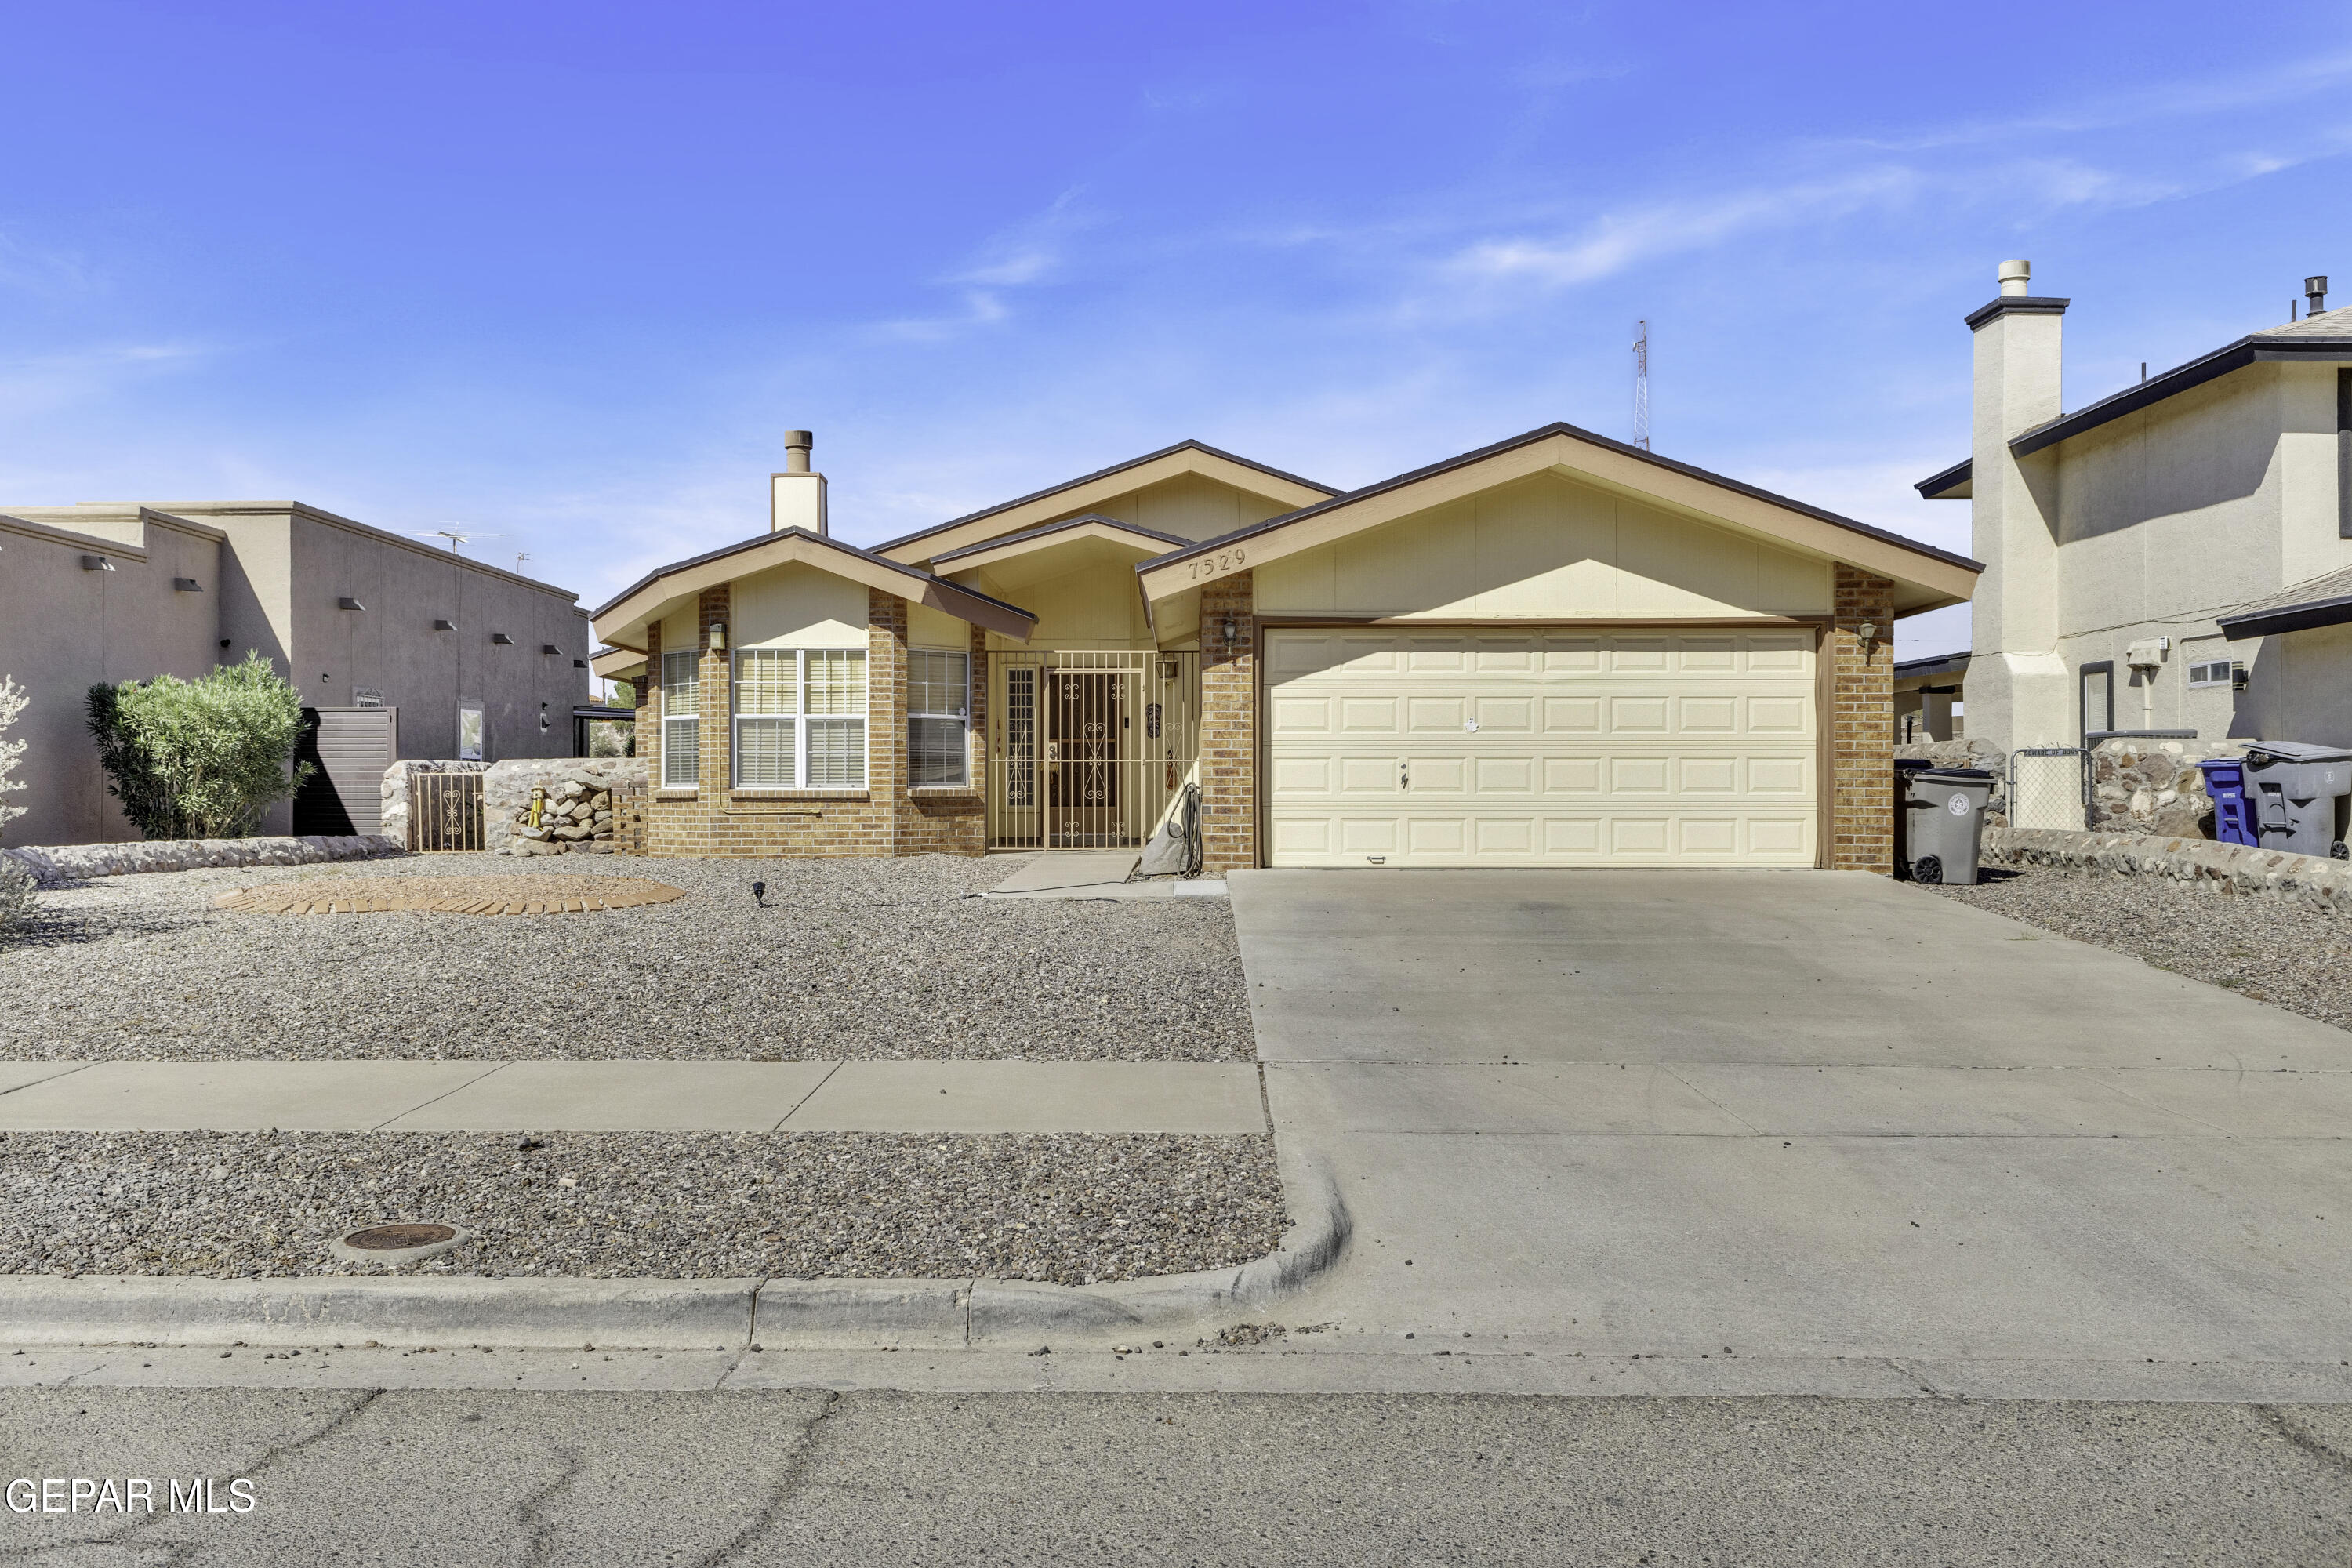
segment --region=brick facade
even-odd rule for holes
[[[698,786],[693,793],[662,789],[658,714],[659,626],[648,628],[652,694],[640,697],[639,748],[655,783],[646,811],[646,854],[660,857],[812,858],[947,853],[979,856],[985,848],[982,797],[978,789],[909,792],[906,722],[908,607],[903,598],[868,589],[867,660],[867,785],[861,791],[741,792],[732,788],[731,655],[710,646],[712,626],[729,621],[730,592],[725,584],[701,594],[698,616],[701,635]]]
[[[1830,712],[1825,719],[1823,742],[1832,748],[1829,867],[1891,875],[1894,850],[1893,583],[1839,563],[1835,569],[1834,621],[1825,635],[1824,657],[1829,660]],[[1858,628],[1866,624],[1875,626],[1875,637],[1866,644]]]
[[[1199,750],[1202,792],[1202,876],[1213,877],[1258,865],[1256,822],[1256,735],[1257,635],[1255,624],[1253,573],[1244,571],[1204,585],[1200,603],[1200,702]],[[1234,622],[1234,635],[1229,643],[1223,624],[1229,616]]]

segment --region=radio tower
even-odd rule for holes
[[[1651,450],[1649,404],[1648,343],[1646,320],[1638,321],[1636,335],[1633,347],[1634,373],[1633,394],[1633,445],[1644,451]]]

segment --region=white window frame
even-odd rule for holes
[[[2235,685],[2236,660],[2224,658],[2193,659],[2188,661],[2187,687],[2190,689],[2229,689]],[[2217,678],[2210,673],[2217,668],[2221,672]]]
[[[730,671],[730,702],[744,687],[740,675],[746,658],[789,656],[793,663],[793,711],[789,714],[730,712],[730,785],[733,792],[769,795],[833,795],[870,791],[872,773],[871,674],[869,650],[864,647],[751,648],[736,649]],[[741,727],[746,719],[757,722],[788,721],[793,727],[793,784],[746,783],[741,776]],[[815,725],[853,720],[858,724],[863,743],[856,749],[858,777],[853,782],[811,784],[810,733]],[[855,656],[859,669],[861,701],[854,712],[829,713],[811,711],[809,679],[812,658],[829,655]]]
[[[699,721],[702,708],[699,665],[700,656],[698,650],[665,650],[660,669],[662,776],[656,787],[664,790],[691,790],[698,788],[699,744]],[[677,684],[671,672],[676,663],[681,663],[692,670],[695,698],[693,712],[674,712],[671,706],[673,688]],[[691,759],[685,783],[673,782],[674,759],[683,756]],[[696,739],[693,745],[682,748],[673,744],[673,738],[679,728],[689,727]]]
[[[972,678],[971,659],[969,648],[938,647],[909,648],[908,698],[906,714],[908,787],[915,789],[968,790],[971,787],[971,724]],[[914,705],[913,655],[927,654],[956,658],[962,663],[963,678],[960,707],[951,711],[919,710]],[[958,775],[953,779],[917,783],[914,779],[915,757],[915,725],[919,720],[954,720],[958,725]]]
[[[487,707],[482,703],[467,701],[459,703],[457,710],[457,761],[485,762],[488,747]],[[468,714],[473,717],[474,741],[469,747],[466,739]]]

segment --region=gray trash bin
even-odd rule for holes
[[[1911,879],[1926,883],[1972,885],[1978,881],[1979,855],[1985,809],[1994,788],[1994,774],[1980,769],[1930,769],[1904,773],[1900,806],[1902,868]]]
[[[2326,858],[2335,851],[2337,801],[2352,792],[2352,748],[2286,742],[2248,742],[2244,768],[2244,784],[2261,847]]]

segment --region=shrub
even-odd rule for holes
[[[5,805],[5,795],[27,787],[25,782],[9,779],[27,745],[26,742],[0,740],[0,829],[9,819],[25,814],[27,808]],[[0,734],[4,734],[27,706],[29,700],[11,678],[0,677]]]
[[[256,651],[240,665],[219,667],[194,682],[165,675],[152,680],[93,685],[88,699],[89,720],[110,787],[130,819],[149,840],[250,836],[268,805],[293,795],[314,771],[309,764],[289,767],[303,729],[299,694]]]
[[[28,916],[33,909],[35,885],[29,871],[16,860],[0,855],[0,931],[5,931]]]

